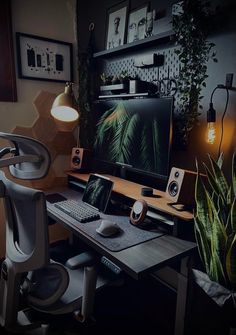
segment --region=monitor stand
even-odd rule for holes
[[[132,165],[127,164],[123,163],[116,162],[117,165],[120,166],[119,175],[119,177],[123,179],[127,179],[127,170],[128,168],[132,168]]]

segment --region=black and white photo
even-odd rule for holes
[[[125,42],[125,34],[127,18],[128,5],[128,1],[124,1],[119,4],[109,9],[108,14],[107,36],[106,43],[106,50],[118,47],[124,44]]]
[[[49,39],[42,37],[20,33],[16,33],[18,64],[18,72],[20,78],[29,79],[53,81],[63,82],[72,81],[72,44],[66,42]]]
[[[145,38],[146,26],[146,18],[148,9],[148,5],[145,5],[134,10],[129,14],[128,29],[128,34],[127,43],[129,43],[140,40]]]

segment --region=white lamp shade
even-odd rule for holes
[[[79,112],[75,109],[74,102],[72,88],[70,83],[65,86],[65,92],[64,92],[57,96],[53,103],[51,111],[51,115],[56,119],[63,122],[72,122],[77,121],[79,117]]]
[[[66,106],[55,106],[57,107],[52,107],[51,111],[51,115],[56,119],[63,122],[70,122],[77,121],[79,117],[78,113],[74,108]]]

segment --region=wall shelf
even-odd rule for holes
[[[131,93],[117,94],[101,95],[98,96],[99,99],[105,99],[122,98],[135,98],[136,96],[136,98],[140,97],[138,98],[148,97],[150,94],[146,92],[144,93],[135,93],[137,94]]]
[[[140,47],[152,46],[157,45],[164,43],[170,42],[170,41],[174,40],[174,34],[173,30],[170,30],[141,40],[126,44],[123,45],[119,47],[94,53],[93,56],[95,58],[107,58],[112,57],[116,55],[135,50],[140,49]]]

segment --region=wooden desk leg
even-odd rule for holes
[[[189,257],[186,257],[181,260],[181,268],[180,273],[178,273],[177,299],[176,306],[175,328],[175,330],[174,335],[182,335],[187,334],[187,330],[189,319],[189,305],[190,301],[189,296],[190,295],[189,288],[190,284],[189,286],[190,261]]]

